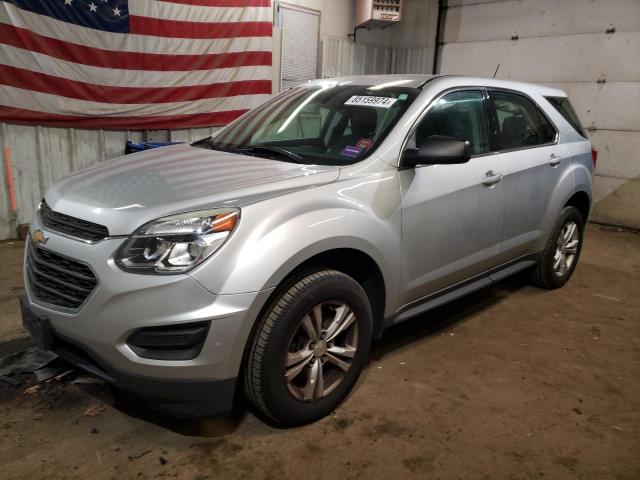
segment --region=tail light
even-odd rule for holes
[[[597,161],[598,155],[598,151],[593,145],[591,148],[591,154],[593,166],[594,170],[595,169]]]

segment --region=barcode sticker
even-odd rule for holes
[[[398,100],[395,98],[375,96],[353,96],[345,102],[345,105],[368,106],[372,107],[385,108],[389,108]]]

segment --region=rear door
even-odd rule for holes
[[[557,129],[530,97],[518,92],[489,89],[490,108],[492,131],[492,148],[501,159],[506,203],[500,257],[503,263],[527,254],[537,252],[546,235],[543,220],[548,209],[553,192],[568,165],[566,149],[557,143],[558,137]]]

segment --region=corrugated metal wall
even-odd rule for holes
[[[443,49],[440,72],[447,74],[466,74],[492,76],[499,63],[498,78],[515,79],[539,83],[562,89],[568,93],[593,142],[600,151],[595,182],[595,206],[593,218],[600,221],[640,228],[640,94],[640,0],[450,0],[446,15]]]
[[[426,47],[424,48],[406,48],[392,49],[392,63],[390,73],[425,74],[432,74],[434,49]]]
[[[356,43],[347,39],[326,37],[323,42],[323,76],[328,77],[369,74],[406,73],[432,73],[434,48],[392,48],[375,45]]]
[[[0,239],[16,238],[16,224],[28,223],[45,190],[58,179],[72,172],[123,154],[126,140],[143,141],[143,132],[76,129],[39,127],[7,124],[0,124],[0,147],[9,147],[14,180],[17,208],[17,218],[12,218],[9,206],[6,172],[3,159],[0,173]],[[202,128],[170,131],[168,135],[171,141],[192,141],[209,135],[214,129]]]
[[[355,75],[388,73],[391,66],[391,60],[392,56],[391,49],[385,47],[355,43],[348,39],[332,37],[324,37],[322,44],[322,73],[324,77],[331,77]]]

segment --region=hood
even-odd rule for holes
[[[47,203],[55,211],[85,220],[107,226],[111,235],[127,235],[143,224],[160,217],[185,211],[228,206],[241,206],[287,192],[337,180],[339,168],[331,166],[305,165],[217,151],[184,145],[175,145],[146,151],[121,157],[69,176],[56,183],[46,194]]]

